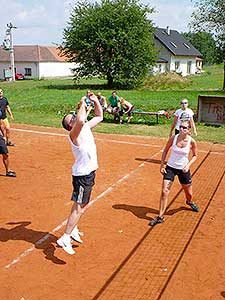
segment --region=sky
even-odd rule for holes
[[[77,0],[0,0],[1,17],[0,20],[0,45],[2,45],[6,32],[7,26],[10,22],[18,28],[12,30],[14,45],[46,45],[50,46],[59,45],[62,43],[63,31],[67,24],[73,7]],[[194,9],[192,0],[141,0],[141,3],[148,5],[156,10],[156,14],[151,14],[150,17],[156,26],[163,28],[169,27],[180,32],[185,32],[189,31],[188,24],[190,20],[190,16]],[[94,0],[88,0],[94,2]]]

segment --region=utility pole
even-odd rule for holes
[[[6,31],[6,38],[3,44],[6,50],[9,50],[10,54],[11,71],[12,73],[12,81],[15,81],[15,73],[14,56],[13,39],[12,33],[12,29],[16,29],[18,27],[14,26],[11,22],[8,24],[7,25],[8,29]]]
[[[223,90],[225,90],[225,59],[224,61],[224,72],[223,85]]]

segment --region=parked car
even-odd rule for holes
[[[15,75],[15,79],[18,80],[24,80],[25,79],[23,74],[19,73],[16,73]]]

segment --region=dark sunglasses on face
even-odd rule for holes
[[[73,122],[76,116],[77,115],[73,114],[70,120],[68,125],[68,129],[71,130],[73,126]]]
[[[187,102],[181,102],[182,105],[187,104],[189,103]]]
[[[180,124],[180,129],[189,129],[189,127],[181,125]]]

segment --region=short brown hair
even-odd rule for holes
[[[76,117],[76,114],[75,113],[72,113],[64,115],[64,116],[62,120],[62,125],[65,130],[70,131],[72,128],[69,123],[71,123],[66,121],[67,116],[71,115],[71,119],[70,119],[71,121],[72,117]]]

